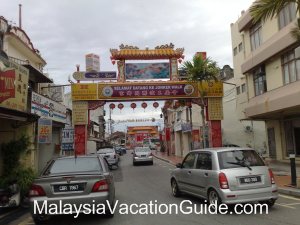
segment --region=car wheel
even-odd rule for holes
[[[114,217],[114,213],[112,213],[109,209],[105,211],[105,217],[109,218],[113,218]],[[113,207],[112,206],[112,208],[113,208]]]
[[[136,166],[136,162],[133,162],[133,166]]]
[[[153,161],[149,164],[152,165],[154,164]]]
[[[209,191],[208,194],[208,203],[210,204],[214,204],[212,205],[216,204],[219,205],[223,202],[222,201],[217,192],[218,191],[216,191],[213,189]]]
[[[276,201],[277,200],[271,199],[266,201],[261,201],[258,203],[263,204],[267,204],[268,205],[268,209],[269,208],[273,207]]]
[[[171,184],[172,191],[172,195],[175,197],[179,197],[181,194],[177,183],[175,179],[172,179]]]
[[[49,217],[45,215],[35,215],[33,216],[32,217],[32,218],[35,224],[38,225],[42,225],[47,223],[47,220],[49,220]]]

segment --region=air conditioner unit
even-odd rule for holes
[[[245,132],[252,132],[252,126],[245,126]]]

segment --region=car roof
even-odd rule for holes
[[[190,151],[192,152],[201,152],[205,151],[216,152],[234,151],[235,150],[254,150],[254,149],[246,147],[216,147],[214,148],[210,148],[198,149]]]

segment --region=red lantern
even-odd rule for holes
[[[154,102],[153,105],[153,106],[155,109],[158,108],[159,104],[158,102]]]
[[[144,107],[144,112],[146,107],[147,107],[147,103],[143,102],[141,105],[143,109]]]
[[[119,102],[118,107],[121,111],[124,107],[125,106],[121,103],[120,104]]]
[[[113,103],[112,102],[109,106],[109,108],[113,110],[115,108],[115,104]]]
[[[130,107],[134,110],[136,107],[136,103],[131,103]]]

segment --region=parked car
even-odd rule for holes
[[[235,144],[224,144],[223,147],[241,147]]]
[[[54,205],[59,208],[60,204],[63,205],[67,204],[76,205],[77,209],[81,205],[86,204],[90,205],[105,204],[107,200],[112,207],[115,200],[115,190],[113,177],[109,170],[107,165],[103,158],[95,154],[93,155],[73,156],[56,158],[50,161],[37,179],[35,179],[29,192],[30,210],[34,221],[38,224],[49,218],[49,212],[40,213],[38,210],[34,210],[34,202],[36,201],[41,210],[44,203]],[[108,216],[113,216],[110,211],[106,211]]]
[[[123,155],[123,152],[120,146],[115,146],[114,149],[117,154],[121,156]]]
[[[127,151],[126,147],[122,146],[120,147],[122,148],[120,148],[123,154],[126,154],[127,152]]]
[[[0,208],[5,208],[16,207],[20,205],[21,201],[20,187],[19,186],[16,179],[15,181],[10,182],[8,186],[5,188],[0,188]]]
[[[118,155],[113,147],[109,148],[103,148],[98,150],[97,153],[98,154],[102,156],[107,162],[110,167],[114,166],[118,167],[119,165],[119,155]]]
[[[149,163],[153,165],[153,158],[151,150],[149,147],[135,147],[133,153],[132,151],[133,157],[133,163],[134,167],[137,163]]]
[[[189,194],[206,199],[211,204],[218,203],[232,204],[250,202],[259,202],[268,204],[269,207],[273,206],[278,196],[277,188],[272,171],[264,164],[264,162],[255,150],[247,148],[223,148],[217,148],[194,150],[187,154],[182,163],[176,165],[177,168],[171,173],[171,182],[172,194],[176,197],[183,193]]]

